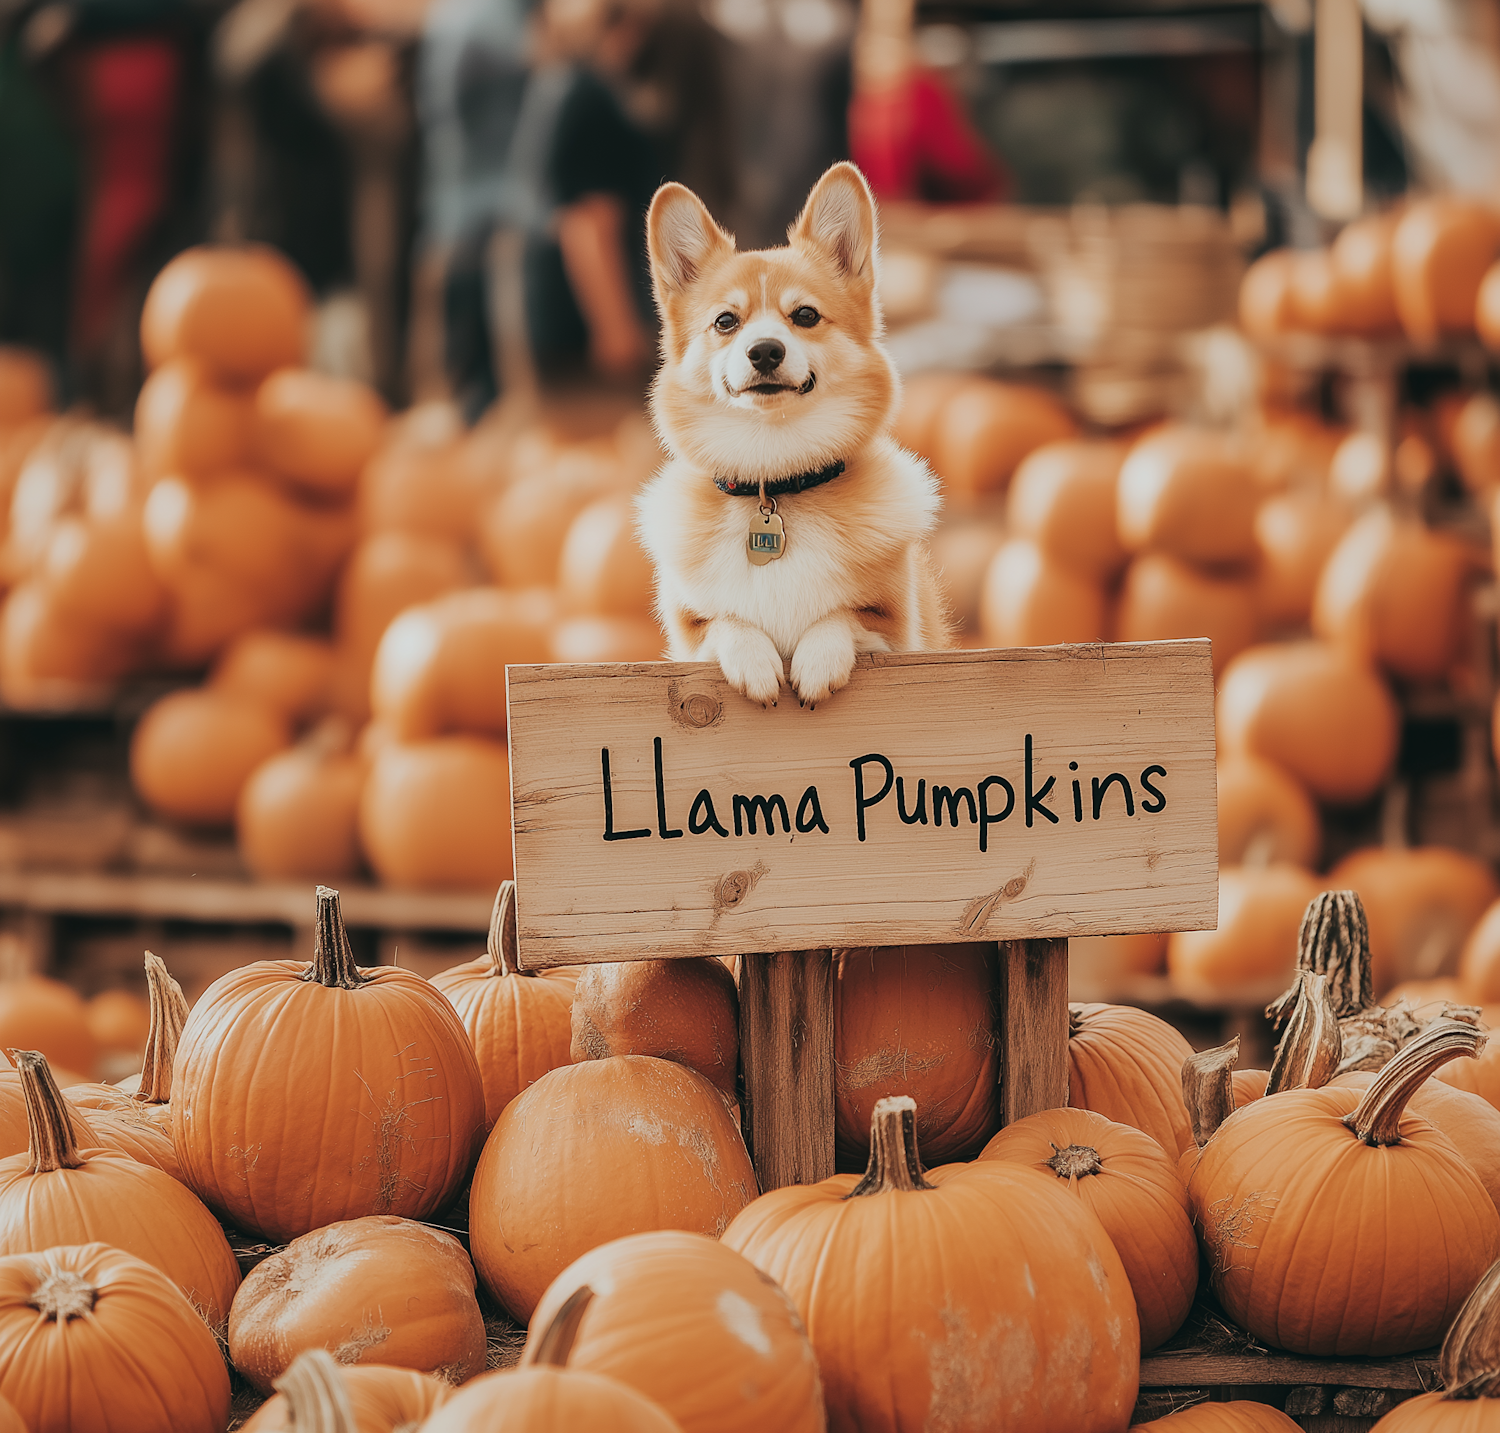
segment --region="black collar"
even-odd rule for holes
[[[766,481],[764,491],[767,498],[805,491],[830,482],[845,472],[845,460],[837,460],[824,468],[790,476]],[[714,481],[720,491],[731,496],[758,497],[761,491],[759,480],[740,480],[715,476]]]

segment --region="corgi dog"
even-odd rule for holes
[[[691,190],[671,182],[657,190],[647,218],[652,282],[662,322],[663,363],[652,388],[651,411],[669,460],[637,498],[638,532],[655,568],[658,611],[672,659],[716,661],[735,690],[769,707],[776,704],[789,660],[791,685],[804,706],[813,706],[848,683],[858,653],[919,650],[949,645],[947,618],[927,544],[939,507],[938,483],[922,461],[897,445],[890,433],[900,382],[881,343],[883,323],[877,292],[877,220],[872,194],[857,167],[840,162],[818,180],[784,247],[741,253]]]

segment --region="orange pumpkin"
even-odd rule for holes
[[[150,1003],[132,991],[121,989],[110,989],[99,993],[88,1001],[86,1007],[86,1021],[99,1049],[101,1063],[128,1061],[127,1071],[139,1069],[143,1051],[150,1032]]]
[[[1470,1028],[1442,1021],[1404,1047],[1365,1092],[1340,1086],[1286,1090],[1233,1111],[1199,1153],[1187,1189],[1220,1304],[1234,1321],[1264,1342],[1298,1353],[1322,1356],[1383,1356],[1427,1347],[1439,1337],[1500,1249],[1500,1216],[1480,1181],[1450,1140],[1405,1107],[1412,1093],[1443,1061],[1474,1051],[1484,1038]]]
[[[1342,643],[1400,676],[1415,680],[1435,680],[1444,676],[1459,657],[1466,633],[1465,586],[1472,560],[1457,541],[1415,522],[1397,520],[1381,509],[1362,518],[1350,528],[1329,557],[1318,582],[1311,616],[1315,634]]]
[[[322,1365],[326,1374],[331,1366],[332,1374],[347,1401],[347,1433],[407,1433],[418,1428],[451,1395],[451,1386],[428,1375],[406,1369],[362,1364],[338,1365],[319,1349],[301,1354],[289,1370],[289,1375],[305,1372],[309,1366]],[[282,1379],[284,1390],[268,1400],[241,1426],[241,1433],[303,1433],[308,1414],[300,1402],[293,1408],[298,1389]],[[334,1429],[321,1431],[315,1422],[310,1433],[334,1433]]]
[[[1068,1064],[1068,1106],[1093,1111],[1115,1122],[1130,1125],[1152,1136],[1173,1157],[1193,1146],[1192,1128],[1182,1093],[1180,1068],[1192,1051],[1186,1040],[1169,1024],[1147,1012],[1130,1006],[1095,1003],[1069,1005]]]
[[[1031,538],[1049,557],[1066,564],[1094,582],[1108,582],[1126,561],[1116,521],[1116,487],[1127,448],[1115,442],[1075,440],[1050,443],[1031,452],[1016,469],[1007,498],[1007,523],[1014,536]]]
[[[1047,443],[1073,438],[1078,430],[1062,402],[1043,389],[976,378],[958,388],[943,407],[931,458],[946,491],[959,502],[1002,490],[1021,461],[1034,450]]]
[[[1334,451],[1329,470],[1329,487],[1337,498],[1348,503],[1361,504],[1383,495],[1392,486],[1393,466],[1390,444],[1376,434],[1360,431],[1346,436]]]
[[[132,510],[110,518],[65,518],[54,527],[38,577],[57,614],[77,623],[124,636],[148,636],[158,629],[166,615],[170,595],[152,568],[143,537],[139,512]]]
[[[19,1072],[12,1067],[8,1059],[0,1054],[0,1159],[28,1152],[30,1140],[30,1128],[26,1102]],[[80,1138],[87,1145],[92,1145],[90,1121],[73,1102],[71,1095],[63,1095],[62,1099],[69,1112]]]
[[[1125,1427],[1137,1394],[1139,1325],[1126,1271],[1096,1217],[1055,1181],[996,1159],[923,1171],[917,1150],[913,1101],[900,1096],[877,1103],[870,1136],[871,1159],[865,1176],[839,1175],[810,1186],[787,1186],[761,1197],[733,1222],[723,1239],[785,1289],[809,1332],[822,1374],[830,1430],[919,1430],[941,1409],[953,1428],[998,1433],[1076,1433]],[[1049,1377],[1048,1350],[1069,1349],[1067,1377]],[[1057,1269],[1075,1270],[1076,1278],[1048,1277]]]
[[[579,512],[569,527],[559,556],[557,579],[562,608],[577,613],[648,615],[652,609],[655,589],[654,570],[636,534],[634,506],[627,497],[604,497],[593,502]]]
[[[1220,760],[1217,768],[1219,859],[1222,866],[1262,866],[1273,862],[1309,867],[1316,866],[1322,843],[1322,828],[1318,810],[1303,787],[1277,764],[1244,751]]]
[[[348,727],[337,717],[294,747],[269,757],[252,771],[241,789],[236,806],[236,829],[240,854],[253,875],[266,879],[299,877],[324,880],[353,876],[359,871],[358,811],[366,774],[365,762],[351,750]]]
[[[1468,934],[1461,952],[1458,968],[1461,991],[1456,991],[1447,998],[1459,999],[1460,993],[1476,1003],[1485,1004],[1500,1003],[1500,900],[1488,908]]]
[[[739,1058],[738,999],[733,977],[717,958],[696,958],[593,964],[579,968],[572,1001],[570,1055],[572,1063],[621,1055],[649,1055],[683,1064],[711,1081],[731,1104],[736,1103]]]
[[[514,882],[502,880],[495,899],[485,957],[447,969],[431,978],[433,985],[449,999],[462,1021],[477,1057],[485,1096],[486,1130],[490,1129],[508,1104],[542,1075],[570,1062],[570,1015],[577,970],[559,969],[536,972],[519,970],[517,959]]]
[[[290,734],[281,715],[257,702],[209,688],[171,692],[154,703],[140,720],[132,739],[130,757],[131,780],[139,796],[157,812],[172,819],[203,825],[220,825],[232,822],[241,789],[258,765],[290,744]]]
[[[46,413],[53,405],[53,389],[50,364],[42,354],[34,350],[12,345],[0,345],[0,428],[14,428],[39,415]]]
[[[985,571],[980,600],[980,629],[986,644],[1000,647],[1033,646],[1104,641],[1106,634],[1105,592],[1097,580],[1080,575],[1076,569],[1048,556],[1034,541],[1019,539],[1003,543]]]
[[[1398,324],[1391,251],[1399,214],[1389,213],[1359,219],[1345,226],[1331,245],[1330,258],[1338,289],[1343,330],[1360,334],[1379,335],[1396,331]]]
[[[173,601],[165,631],[156,645],[156,655],[164,669],[181,671],[201,669],[241,633],[284,619],[271,595],[239,579],[197,564],[189,564],[174,576],[170,584]]]
[[[563,546],[576,518],[596,500],[613,491],[614,469],[601,458],[595,465],[584,461],[528,474],[516,480],[484,509],[479,522],[479,545],[487,567],[496,583],[510,587],[552,585],[557,581]]]
[[[978,1156],[979,1160],[1001,1160],[1035,1169],[1058,1180],[1097,1216],[1120,1256],[1133,1291],[1140,1322],[1142,1351],[1149,1351],[1168,1340],[1185,1321],[1198,1285],[1198,1252],[1185,1194],[1172,1157],[1154,1140],[1141,1131],[1086,1110],[1054,1109],[1019,1119],[992,1138]]]
[[[921,372],[903,381],[900,405],[893,426],[894,437],[901,446],[930,461],[934,458],[941,431],[943,409],[951,397],[972,380],[972,375],[964,372]]]
[[[251,452],[252,400],[250,394],[219,385],[202,363],[184,357],[164,364],[147,378],[137,399],[134,427],[139,461],[145,473],[152,477],[172,475],[199,480],[212,480],[220,473],[243,466]]]
[[[550,1282],[576,1258],[613,1237],[669,1227],[718,1236],[757,1192],[756,1176],[739,1131],[717,1090],[706,1078],[673,1062],[645,1056],[619,1056],[557,1068],[540,1078],[505,1107],[489,1137],[475,1169],[470,1198],[471,1252],[484,1285],[517,1318],[529,1318]],[[557,1203],[565,1191],[565,1213]]]
[[[1262,625],[1269,628],[1302,626],[1310,617],[1320,572],[1351,522],[1352,513],[1341,500],[1315,491],[1304,490],[1280,494],[1261,503],[1255,515],[1255,535],[1260,554],[1257,569],[1257,604]]]
[[[1231,564],[1252,561],[1257,552],[1254,522],[1259,495],[1253,469],[1236,442],[1216,432],[1167,425],[1156,429],[1133,445],[1118,474],[1117,517],[1120,540],[1129,551],[1161,551],[1194,563]]]
[[[1213,664],[1216,674],[1255,640],[1257,630],[1256,590],[1253,577],[1227,576],[1207,572],[1165,553],[1149,553],[1133,559],[1126,571],[1115,619],[1115,638],[1120,641],[1148,641],[1207,636],[1211,640]]]
[[[297,1356],[307,1349],[324,1348],[343,1364],[369,1364],[411,1368],[457,1386],[485,1369],[486,1333],[475,1295],[475,1273],[461,1244],[450,1235],[415,1221],[389,1216],[373,1216],[334,1223],[299,1237],[255,1266],[236,1293],[227,1331],[232,1365],[259,1391],[267,1394]]]
[[[1344,436],[1344,431],[1296,409],[1280,411],[1273,408],[1262,413],[1248,445],[1248,455],[1262,493],[1281,493],[1290,489],[1322,487],[1327,481],[1333,456]]]
[[[1486,498],[1493,508],[1493,490],[1500,485],[1500,402],[1490,393],[1482,391],[1469,395],[1457,412],[1450,434],[1452,459],[1465,488],[1471,493]]]
[[[869,1158],[867,1138],[875,1102],[888,1095],[908,1095],[918,1103],[917,1137],[936,1162],[969,1158],[998,1127],[1000,1056],[994,1036],[994,1002],[999,976],[993,947],[985,943],[848,950],[840,955],[834,989],[835,1138],[840,1167],[859,1169]]]
[[[30,975],[0,982],[0,1051],[16,1046],[39,1049],[51,1064],[92,1074],[100,1055],[99,1043],[90,1028],[86,1003],[69,985],[42,975]]]
[[[328,641],[307,635],[262,629],[242,633],[223,650],[210,676],[210,684],[219,691],[255,701],[280,713],[289,724],[299,726],[326,712],[331,701],[335,655]]]
[[[1264,254],[1248,267],[1241,281],[1238,303],[1240,323],[1245,332],[1256,338],[1265,339],[1285,333],[1294,327],[1292,296],[1293,251],[1282,247]]]
[[[651,1399],[677,1420],[684,1433],[756,1433],[769,1428],[791,1433],[822,1433],[825,1422],[817,1362],[803,1324],[787,1296],[744,1257],[705,1235],[672,1230],[637,1234],[607,1242],[573,1262],[548,1287],[531,1320],[526,1361],[579,1288],[596,1290],[581,1320],[568,1367],[613,1378]]]
[[[459,460],[461,450],[456,443],[434,445],[397,441],[388,444],[367,461],[360,479],[358,501],[360,528],[366,536],[394,530],[461,545],[471,542],[479,525],[480,513],[490,485],[483,471],[476,473]]]
[[[632,662],[663,660],[666,643],[662,631],[654,621],[645,618],[586,616],[566,619],[555,624],[549,635],[549,661],[565,663]]]
[[[250,444],[262,463],[283,478],[319,497],[342,498],[352,495],[361,472],[380,444],[387,417],[385,405],[372,388],[355,380],[299,369],[283,369],[268,376],[254,393]]]
[[[348,945],[336,891],[318,887],[313,961],[258,961],[221,977],[200,997],[181,1035],[174,1070],[172,1133],[187,1184],[234,1225],[280,1243],[341,1219],[384,1213],[420,1219],[445,1205],[465,1179],[483,1126],[483,1093],[478,1068],[462,1026],[448,1001],[417,975],[397,967],[358,968]],[[277,1070],[275,1080],[249,1079],[248,1070]]]
[[[162,1271],[176,1283],[211,1328],[223,1330],[240,1277],[238,1265],[218,1221],[183,1185],[159,1169],[119,1153],[94,1148],[80,1153],[77,1141],[89,1132],[77,1129],[44,1058],[34,1051],[12,1051],[28,1104],[29,1153],[0,1160],[0,1256],[38,1252],[55,1246],[102,1242],[135,1255]]]
[[[229,1378],[213,1334],[174,1284],[156,1268],[129,1253],[95,1242],[0,1258],[0,1392],[34,1433],[150,1433],[167,1426],[175,1433],[220,1433],[229,1417]]]
[[[1262,867],[1225,868],[1220,871],[1217,930],[1180,932],[1169,937],[1167,967],[1174,986],[1189,997],[1213,1000],[1234,991],[1269,998],[1286,987],[1295,972],[1298,936],[1304,909],[1324,884],[1300,866],[1281,864]]]
[[[1201,1403],[1143,1424],[1133,1425],[1133,1433],[1300,1433],[1301,1426],[1275,1407],[1250,1400],[1238,1398],[1228,1403]]]
[[[1403,328],[1411,339],[1421,344],[1432,344],[1444,334],[1470,331],[1474,325],[1477,297],[1482,279],[1500,251],[1500,215],[1479,200],[1456,195],[1427,198],[1409,206],[1397,225],[1392,239],[1392,268],[1396,308]]]
[[[979,625],[981,597],[985,576],[992,559],[1006,538],[1002,524],[971,513],[966,520],[945,521],[933,534],[929,543],[930,554],[944,604],[953,627],[964,632],[976,631]]]
[[[1318,799],[1336,803],[1364,801],[1378,789],[1396,757],[1400,718],[1389,688],[1368,663],[1331,643],[1302,642],[1259,646],[1246,650],[1222,673],[1216,705],[1216,725],[1222,754],[1247,752],[1277,763]]]
[[[1071,937],[1069,944],[1069,986],[1093,992],[1120,988],[1118,984],[1138,975],[1158,975],[1164,972],[1167,934],[1154,932],[1142,934]]]
[[[264,245],[240,246],[199,246],[180,253],[159,272],[148,291],[141,319],[141,342],[147,364],[154,368],[177,356],[189,356],[201,360],[227,382],[255,381],[279,367],[298,363],[303,358],[310,307],[308,291],[300,275],[281,253]]]
[[[39,583],[25,582],[11,590],[0,610],[0,687],[7,702],[18,707],[66,706],[127,674],[137,655],[130,642],[102,627],[78,621],[59,610],[50,593]]]
[[[27,1433],[25,1426],[21,1421],[20,1416],[6,1399],[0,1398],[0,1433]]]
[[[1487,270],[1477,291],[1474,321],[1480,339],[1492,351],[1500,347],[1500,263],[1496,263]]]
[[[377,649],[371,676],[371,709],[376,719],[386,721],[399,741],[416,741],[455,730],[504,737],[507,721],[505,665],[548,661],[550,628],[557,612],[552,594],[544,589],[515,592],[487,586],[455,592],[404,612],[389,625]]]
[[[1290,271],[1290,312],[1293,328],[1310,332],[1329,334],[1343,331],[1345,310],[1339,276],[1328,249],[1297,250],[1293,256]]]

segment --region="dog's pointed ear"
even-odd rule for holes
[[[734,248],[734,240],[716,224],[705,205],[691,190],[678,183],[666,183],[658,189],[651,203],[647,221],[648,246],[653,282],[659,302],[668,295],[685,289],[720,250]]]
[[[848,278],[873,283],[877,258],[877,224],[874,200],[865,178],[856,166],[846,161],[831,166],[814,187],[788,235],[790,242],[812,243],[828,252]]]

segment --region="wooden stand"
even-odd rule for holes
[[[821,1180],[835,1172],[833,1023],[834,957],[829,949],[740,957],[740,1037],[745,1089],[744,1127],[763,1191]],[[1007,1124],[1041,1110],[1067,1104],[1067,939],[1039,939],[1000,942],[995,1034],[1001,1053],[1001,1124]]]

